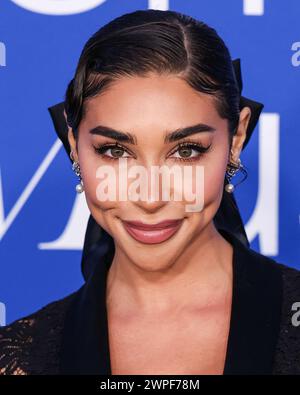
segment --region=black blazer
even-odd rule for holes
[[[219,229],[220,233],[233,245],[233,293],[231,318],[224,374],[300,374],[300,325],[292,317],[297,311],[291,310],[294,302],[300,301],[300,271],[277,262],[247,247],[235,236],[227,230]],[[111,375],[111,370],[108,337],[108,327],[105,297],[106,293],[106,278],[111,262],[97,259],[97,249],[92,257],[95,260],[92,273],[81,288],[61,299],[52,302],[30,315],[17,320],[9,325],[0,328],[0,374],[86,374]]]

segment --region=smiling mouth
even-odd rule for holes
[[[136,240],[143,243],[148,244],[156,244],[161,243],[167,240],[176,233],[182,224],[183,218],[178,220],[168,220],[155,224],[146,224],[139,221],[126,221],[122,220],[122,223],[126,231]]]

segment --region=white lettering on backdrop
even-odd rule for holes
[[[82,13],[93,9],[103,4],[106,0],[37,0],[10,0],[15,4],[29,11],[37,13],[52,15],[68,15]],[[243,11],[244,15],[253,15],[260,16],[264,14],[264,0],[243,0]],[[148,0],[148,8],[152,9],[169,10],[169,0]]]

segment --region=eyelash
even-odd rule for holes
[[[112,160],[118,160],[119,158],[110,157],[103,152],[107,151],[109,149],[114,148],[118,148],[123,150],[129,153],[128,149],[124,147],[118,143],[107,143],[100,145],[97,147],[94,146],[94,151],[105,159]]]
[[[172,158],[176,161],[193,162],[198,160],[206,153],[210,150],[211,144],[207,146],[203,146],[203,145],[190,140],[187,140],[178,144],[175,149],[173,149],[170,155],[174,154],[179,150],[183,148],[190,148],[200,153],[196,156],[188,158]],[[127,148],[123,146],[118,143],[105,143],[94,148],[95,152],[100,155],[104,158],[110,160],[118,160],[119,158],[109,156],[105,154],[105,151],[112,148],[117,148],[121,149],[130,154],[131,154]]]
[[[210,150],[211,146],[211,144],[210,143],[207,147],[199,143],[194,142],[194,141],[187,140],[183,142],[178,144],[177,147],[169,154],[171,155],[175,153],[182,148],[190,148],[198,152],[198,155],[188,158],[172,158],[176,161],[180,161],[193,162],[197,161]]]

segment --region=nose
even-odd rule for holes
[[[172,185],[164,186],[162,174],[157,175],[152,175],[149,163],[147,167],[147,177],[144,179],[140,179],[138,199],[136,195],[133,199],[130,198],[134,196],[130,194],[130,188],[128,192],[129,197],[133,204],[135,205],[143,211],[149,213],[154,213],[162,209],[171,199],[173,191]],[[163,187],[165,190],[163,194]]]
[[[164,201],[161,199],[156,199],[158,200],[153,199],[152,200],[150,195],[149,198],[145,200],[140,199],[132,203],[135,204],[135,205],[145,212],[150,213],[154,213],[162,209],[168,202],[169,201]]]

